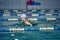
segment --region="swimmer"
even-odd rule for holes
[[[32,26],[32,24],[27,20],[26,19],[26,14],[22,14],[21,17],[21,19],[24,23],[29,25]]]

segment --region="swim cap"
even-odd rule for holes
[[[21,17],[22,18],[26,18],[26,14],[22,14]]]

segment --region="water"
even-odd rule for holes
[[[23,40],[60,40],[60,32],[58,31],[46,31],[48,32],[44,31],[30,31],[30,32],[18,33],[0,33],[0,37],[1,35],[0,40],[12,40],[16,39]],[[11,34],[14,34],[16,36],[11,36]]]
[[[15,32],[10,33],[12,32],[6,32],[8,33],[4,32],[2,34],[0,31],[0,40],[60,40],[60,31],[58,30],[55,30],[51,31],[25,31],[27,32],[23,31],[16,33],[18,32],[13,33]],[[38,25],[32,27],[47,27],[60,26],[60,21],[57,20],[60,20],[60,19],[57,18],[60,18],[60,11],[58,10],[56,14],[54,11],[55,10],[49,11],[45,12],[47,13],[43,12],[41,13],[40,11],[32,12],[32,14],[30,14],[26,13],[29,11],[27,9],[27,12],[25,12],[26,14],[27,16],[28,14],[27,18],[27,19],[31,17],[32,19],[35,18],[35,17],[32,17],[33,12],[35,15],[37,12],[38,16],[36,16],[36,18],[40,20],[41,17],[42,19],[45,18],[56,18],[56,21],[47,21],[49,20],[45,21],[44,20],[42,21],[43,20],[39,21],[34,21],[34,20],[30,22],[33,23],[37,23]],[[12,19],[16,18],[15,19],[17,18],[20,19],[20,16],[23,12],[24,14],[23,9],[22,12],[18,10],[15,12],[13,11],[15,10],[8,10],[5,12],[4,13],[5,10],[0,10],[0,16],[1,20],[7,20],[11,18]],[[4,28],[2,27],[12,28],[10,27],[15,28],[21,27],[22,28],[31,27],[25,24],[21,21],[14,21],[16,20],[12,21],[8,20],[10,21],[0,21],[0,27]],[[32,11],[32,10],[31,9],[31,11]],[[42,10],[41,9],[41,11],[42,11]],[[58,11],[59,11],[59,12],[58,13]],[[22,13],[19,13],[20,12]],[[12,15],[12,13],[13,13],[13,14]],[[50,16],[50,14],[51,14],[51,15]],[[54,14],[54,15],[53,16],[53,14]]]
[[[0,40],[60,40],[60,31],[58,30],[57,31],[26,31],[26,32],[19,32],[19,33],[9,33],[9,32],[8,33],[0,33]],[[46,26],[49,26],[50,27],[50,26],[54,26],[54,25],[60,26],[60,23],[59,23],[60,21],[55,21],[55,22],[51,21],[48,22],[47,20],[46,22],[42,22],[41,20],[40,22],[36,22],[36,23],[39,23],[38,25],[32,27],[41,27],[41,26],[43,27],[44,26],[46,27]],[[11,22],[11,21],[9,23],[5,21],[5,23],[8,23],[8,24],[3,24],[4,22],[2,24],[0,24],[0,26],[3,26],[4,27],[6,26],[6,27],[29,27],[27,25],[23,25],[22,22],[19,23],[19,22],[16,22],[16,25],[15,22]],[[17,25],[18,23],[19,25]],[[1,23],[1,22],[0,22]],[[32,22],[33,23],[33,22]],[[14,25],[13,24],[14,24]]]

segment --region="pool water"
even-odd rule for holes
[[[55,31],[53,30],[53,31],[26,31],[25,33],[23,30],[22,32],[16,32],[14,33],[13,31],[11,34],[10,32],[6,33],[3,32],[3,33],[0,33],[0,40],[60,40],[60,31],[59,30]],[[56,21],[54,22],[54,21],[50,21],[49,23],[48,21],[37,21],[37,22],[34,22],[34,23],[38,23],[38,25],[32,27],[44,27],[44,26],[46,27],[49,26],[50,27],[50,26],[60,26],[60,23],[59,23],[60,21]],[[15,23],[15,22],[12,22],[10,21],[8,24],[3,24],[4,22],[1,24],[0,25],[4,27],[5,26],[5,27],[15,27],[16,28],[16,27],[22,27],[23,28],[23,27],[31,27],[25,24],[25,25],[23,25],[23,22],[20,21],[20,22],[16,22],[16,24],[12,24]],[[8,23],[5,21],[5,23]],[[31,23],[33,23],[32,20]],[[9,23],[11,23],[10,25]],[[1,22],[0,22],[1,23]],[[3,24],[3,25],[2,24]]]
[[[27,31],[13,32],[0,32],[0,40],[60,40],[60,30],[46,30],[44,31]],[[31,22],[31,23],[36,24],[38,25],[33,26],[31,26],[35,28],[36,27],[52,27],[59,26],[60,28],[60,10],[51,10],[53,11],[49,10],[43,11],[44,10],[39,10],[33,11],[32,9],[30,13],[28,13],[29,11],[28,9],[25,13],[27,16],[27,18],[25,18]],[[22,11],[20,10],[21,11],[17,10],[18,11],[10,10],[0,10],[0,27],[2,28],[6,27],[4,28],[26,28],[31,27],[23,23],[24,22],[20,20],[20,16],[23,12],[24,14],[23,9]],[[12,19],[13,19],[13,20],[12,21]],[[33,21],[33,19],[34,19],[34,20]]]

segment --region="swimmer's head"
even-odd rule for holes
[[[22,18],[26,18],[26,14],[22,14],[21,17]]]

